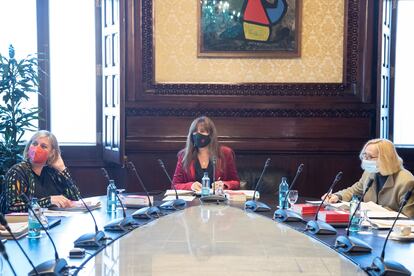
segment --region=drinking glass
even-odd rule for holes
[[[292,206],[292,205],[296,203],[298,199],[298,191],[296,190],[290,190],[288,193],[288,198],[287,198],[289,203],[290,203],[291,208]]]
[[[372,232],[373,227],[374,228],[372,223],[369,218],[367,212],[368,214],[368,210],[361,210],[361,217],[359,223],[359,232],[364,232],[368,233]]]

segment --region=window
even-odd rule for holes
[[[115,0],[96,1],[96,0],[12,0],[0,2],[0,52],[7,53],[9,44],[12,40],[17,53],[22,56],[38,52],[42,54],[39,66],[42,71],[40,83],[41,96],[32,98],[31,105],[41,108],[41,119],[38,123],[39,128],[50,129],[58,138],[65,156],[78,164],[96,164],[105,161],[117,163],[123,162],[124,112],[124,75],[120,73],[124,70],[125,58],[121,53],[125,53],[125,36],[121,35],[121,28],[125,34],[125,1]],[[105,56],[105,64],[101,64]],[[19,14],[17,23],[16,14]]]
[[[412,26],[414,26],[414,1],[399,1],[397,8],[396,36],[395,59],[394,111],[394,140],[395,144],[405,146],[414,146],[414,128],[411,120],[414,118],[414,110],[412,105],[414,101],[414,93],[412,81],[412,77],[413,73],[411,68],[414,63],[414,53],[412,50],[414,42],[414,39],[412,35]]]
[[[21,59],[37,52],[37,42],[36,11],[36,0],[16,0],[12,1],[0,1],[0,53],[8,59],[8,49],[10,44],[12,44],[16,53],[16,59]],[[25,108],[34,107],[38,105],[38,95],[32,94]],[[31,137],[32,133],[26,132],[22,140],[26,140]],[[39,122],[34,122],[35,127]],[[20,8],[25,5],[25,9]],[[16,19],[16,14],[18,14],[18,19]],[[0,101],[3,101],[1,97]]]
[[[95,0],[49,0],[49,22],[50,76],[50,129],[58,138],[60,144],[96,144],[96,49]]]

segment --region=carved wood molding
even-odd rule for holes
[[[358,93],[357,85],[360,57],[359,49],[360,41],[359,37],[360,1],[354,0],[345,0],[347,5],[346,24],[345,59],[344,83],[297,83],[293,84],[281,83],[232,84],[163,84],[155,83],[154,75],[153,42],[153,0],[142,0],[142,72],[144,92],[153,93],[157,95],[224,95],[247,96],[322,96],[324,97],[354,95]]]
[[[187,108],[126,108],[126,116],[136,116],[140,117],[144,116],[163,117],[196,117],[204,115],[211,117],[288,117],[311,118],[367,118],[375,116],[375,110],[359,109],[209,109]]]

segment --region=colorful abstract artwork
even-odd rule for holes
[[[245,57],[249,58],[260,57],[291,58],[300,57],[300,0],[228,0],[224,1],[210,0],[199,0],[199,30],[198,57]]]

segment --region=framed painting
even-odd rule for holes
[[[221,57],[256,58],[293,58],[300,57],[301,11],[301,0],[228,0],[224,1],[212,0],[197,0],[198,4],[198,57]]]

